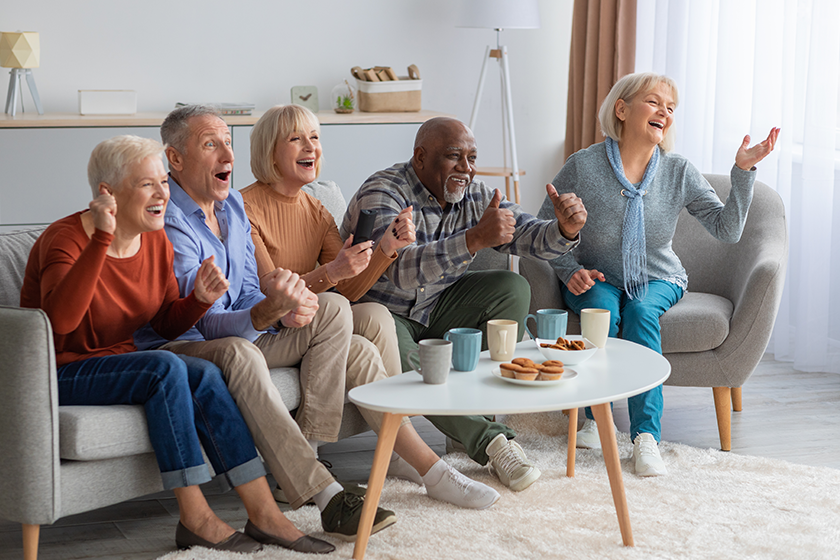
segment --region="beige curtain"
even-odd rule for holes
[[[564,160],[573,153],[603,140],[597,114],[601,104],[612,86],[619,78],[634,71],[635,59],[636,0],[575,0],[574,4],[569,71],[569,84],[567,110],[567,121]]]

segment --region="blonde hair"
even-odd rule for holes
[[[99,196],[99,184],[104,183],[115,189],[124,180],[133,164],[140,162],[149,157],[157,156],[162,158],[163,145],[156,140],[130,135],[123,135],[110,138],[99,143],[92,151],[88,165],[88,179],[94,198]]]
[[[627,104],[631,102],[636,95],[649,92],[656,84],[663,83],[671,88],[673,99],[676,107],[679,103],[678,90],[676,83],[669,77],[652,73],[635,73],[624,76],[616,82],[604,100],[599,111],[599,119],[602,133],[605,137],[609,137],[616,141],[620,140],[623,127],[623,123],[616,115],[615,106],[618,100],[622,98]],[[675,127],[672,125],[659,145],[663,151],[668,152],[673,149],[675,141]]]
[[[260,182],[268,184],[280,182],[283,178],[274,162],[274,153],[278,142],[287,138],[295,132],[308,133],[315,129],[320,135],[320,124],[315,114],[307,108],[292,104],[284,106],[280,105],[270,108],[256,123],[250,135],[251,146],[251,168],[253,176]],[[316,176],[320,175],[321,165],[320,157],[315,166]]]

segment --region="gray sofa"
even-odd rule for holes
[[[149,438],[144,411],[141,406],[58,406],[55,361],[51,327],[46,314],[40,310],[19,308],[19,295],[29,251],[44,227],[0,235],[0,392],[0,518],[22,523],[24,527],[24,554],[26,558],[36,558],[39,524],[51,524],[61,517],[102,507],[162,490],[159,472]],[[301,400],[297,368],[274,368],[270,374],[289,410],[295,409]],[[304,188],[321,200],[334,216],[343,217],[345,202],[335,183],[320,182]],[[340,437],[344,438],[370,429],[350,402],[345,405]]]
[[[682,300],[660,318],[663,353],[673,367],[666,385],[712,387],[722,450],[730,450],[730,399],[735,410],[741,410],[740,390],[759,362],[768,344],[781,298],[788,256],[788,241],[784,207],[778,194],[764,183],[756,182],[754,196],[741,240],[735,244],[726,244],[716,240],[686,210],[680,215],[672,245],[689,274],[689,288]],[[547,263],[522,259],[519,272],[530,282],[532,290],[531,312],[544,308],[565,308],[557,276]],[[705,175],[722,200],[726,200],[730,189],[730,177],[722,175]],[[568,332],[575,334],[580,332],[579,317],[570,312]]]

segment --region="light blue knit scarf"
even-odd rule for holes
[[[648,278],[646,259],[646,245],[644,221],[644,207],[643,196],[647,194],[647,189],[654,179],[658,167],[660,154],[658,146],[654,151],[645,171],[642,181],[638,188],[634,187],[625,176],[618,143],[608,136],[605,141],[607,156],[617,179],[623,188],[620,193],[629,199],[625,211],[622,232],[622,246],[624,281],[624,288],[630,299],[642,300],[647,296]]]

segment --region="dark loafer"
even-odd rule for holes
[[[248,536],[238,531],[222,541],[214,544],[200,537],[189,530],[179,521],[176,531],[176,544],[179,549],[186,549],[195,546],[199,546],[216,550],[247,553],[260,551],[263,547],[260,543]]]
[[[268,534],[261,530],[249,520],[246,525],[244,531],[245,535],[260,543],[270,545],[277,545],[284,548],[299,552],[305,553],[326,554],[334,551],[335,547],[331,544],[325,541],[306,535],[303,536],[294,541],[287,541],[279,537]]]

